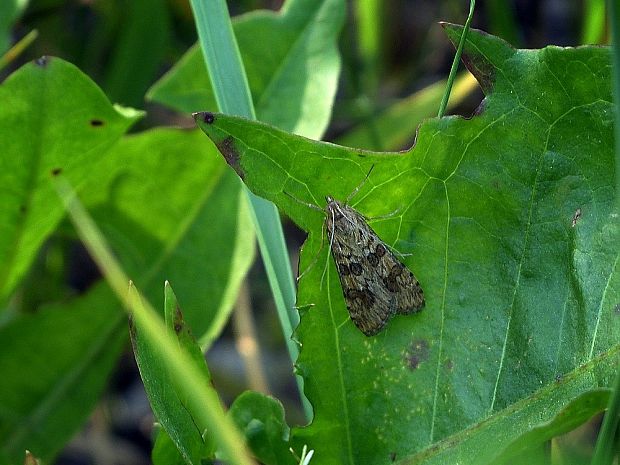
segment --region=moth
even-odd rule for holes
[[[325,227],[329,241],[331,252],[339,277],[346,305],[352,321],[366,336],[373,336],[380,332],[394,314],[411,314],[420,311],[425,304],[423,291],[418,281],[411,271],[395,257],[388,246],[383,242],[369,225],[365,217],[350,206],[327,195]]]

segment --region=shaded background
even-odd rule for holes
[[[0,38],[0,54],[35,28],[39,36],[28,49],[0,73],[0,81],[24,63],[42,55],[55,55],[73,63],[98,83],[112,102],[147,110],[147,116],[131,130],[137,132],[155,126],[194,126],[191,117],[144,101],[146,92],[183,54],[196,40],[196,33],[188,0],[31,0],[17,16],[10,37]],[[454,52],[438,21],[464,23],[468,7],[465,1],[403,0],[349,1],[348,18],[340,41],[343,69],[331,124],[324,138],[333,141],[369,116],[447,76]],[[290,425],[304,422],[297,391],[268,283],[259,259],[250,272],[236,311],[223,335],[206,356],[218,390],[227,404],[248,388],[270,393],[283,401]],[[57,464],[92,464],[149,463],[153,419],[129,344],[107,392],[87,424],[57,459]],[[478,0],[472,26],[496,34],[519,48],[539,48],[547,45],[574,46],[586,43],[604,43],[607,39],[602,0],[580,1],[558,0]],[[68,235],[57,235],[47,243],[24,285],[30,291],[22,303],[23,312],[34,312],[40,304],[84,292],[100,275],[82,247]],[[559,441],[578,445],[573,454],[588,454],[597,430],[595,421]],[[278,10],[283,1],[233,0],[227,2],[232,16],[261,8]],[[304,235],[287,221],[285,229],[294,268]],[[475,91],[451,112],[470,117],[483,97],[481,91]],[[261,350],[262,364],[247,371],[244,357],[256,341]],[[249,332],[256,334],[256,340],[238,336]]]

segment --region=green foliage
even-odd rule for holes
[[[344,6],[342,0],[294,0],[288,2],[282,12],[257,11],[240,17],[234,22],[234,30],[254,101],[255,111],[259,120],[275,125],[285,130],[310,137],[320,138],[327,125],[336,90],[340,63],[336,42],[344,14]],[[184,112],[191,112],[217,108],[200,48],[196,45],[189,50],[173,69],[148,91],[148,98]]]
[[[0,433],[2,438],[0,444],[0,464],[20,463],[23,459],[24,450],[28,449],[43,460],[51,459],[80,426],[98,401],[107,381],[107,377],[116,364],[119,354],[127,339],[124,319],[106,287],[98,287],[82,300],[69,304],[65,303],[46,307],[36,314],[23,317],[3,326],[0,331],[3,350],[0,350],[0,371],[4,374],[0,387]]]
[[[249,446],[260,461],[267,464],[288,464],[295,463],[294,458],[289,449],[289,428],[285,421],[283,407],[279,401],[271,397],[255,392],[248,391],[240,395],[231,406],[229,412],[235,422],[246,438]]]
[[[28,64],[9,77],[0,88],[1,112],[0,138],[3,142],[3,156],[0,180],[3,207],[0,211],[0,223],[3,229],[0,238],[0,301],[7,300],[31,263],[46,237],[57,227],[64,214],[62,204],[52,189],[51,178],[60,173],[78,188],[82,188],[97,167],[96,162],[122,135],[139,116],[136,112],[113,107],[99,89],[75,67],[58,59],[42,58],[35,63]]]
[[[194,418],[182,393],[176,389],[176,384],[167,371],[158,351],[144,336],[142,327],[132,324],[130,333],[135,356],[150,403],[156,418],[188,464],[200,464],[201,458],[213,457],[215,450],[212,439],[205,425],[200,424],[199,419]],[[190,355],[203,376],[202,381],[207,389],[211,382],[211,377],[200,348],[196,343],[189,328],[183,319],[183,315],[171,287],[166,283],[165,290],[165,314],[166,326],[170,333],[175,335],[180,346]]]
[[[253,257],[252,232],[236,179],[226,171],[224,163],[215,156],[213,146],[197,131],[158,129],[127,137],[112,145],[133,120],[123,117],[109,105],[97,87],[74,67],[54,58],[43,67],[32,64],[12,76],[0,89],[14,105],[1,107],[9,124],[0,126],[7,144],[3,153],[5,184],[14,188],[2,190],[4,247],[15,259],[2,261],[2,275],[16,277],[32,264],[37,249],[63,218],[63,208],[49,181],[51,171],[60,167],[64,176],[82,189],[82,198],[130,275],[147,293],[150,300],[162,304],[161,283],[167,278],[179,283],[177,289],[186,299],[186,317],[205,346],[217,337],[228,317],[240,283]],[[11,348],[0,353],[0,366],[5,374],[0,429],[16,435],[4,434],[1,450],[15,463],[27,447],[44,460],[52,457],[93,408],[126,338],[124,317],[113,294],[101,284],[96,286],[85,295],[27,317],[18,317],[2,326],[3,338]],[[46,370],[17,363],[23,354],[53,354],[54,364],[42,358]],[[18,174],[29,166],[34,180],[20,180]],[[17,345],[18,341],[33,341],[37,344]],[[95,119],[104,123],[99,126],[89,124]],[[81,335],[68,340],[73,333]]]
[[[346,14],[342,0],[289,0],[280,13],[261,11],[239,17],[233,24],[259,119],[275,127],[220,115],[209,125],[199,113],[198,123],[254,192],[272,201],[309,234],[302,256],[298,306],[303,318],[295,336],[302,348],[296,371],[303,376],[315,416],[309,426],[288,428],[280,401],[258,393],[245,392],[232,403],[229,414],[259,461],[268,464],[295,464],[305,446],[314,451],[310,464],[479,464],[547,461],[545,442],[580,425],[607,406],[619,358],[618,216],[614,216],[613,115],[609,49],[600,48],[516,50],[494,37],[474,31],[466,44],[464,60],[487,94],[480,113],[470,120],[455,117],[427,120],[420,126],[415,147],[404,153],[370,152],[311,141],[287,133],[320,138],[328,124],[340,73],[340,57],[336,44]],[[66,287],[46,296],[49,282],[63,283],[68,261],[63,246],[74,238],[52,181],[60,176],[74,187],[127,273],[157,308],[163,308],[167,325],[202,376],[205,391],[215,396],[202,353],[220,335],[254,255],[254,235],[246,202],[236,179],[202,131],[161,128],[125,135],[142,113],[112,105],[100,88],[74,66],[56,57],[23,65],[0,85],[0,299],[5,309],[0,318],[0,464],[21,463],[26,448],[48,464],[83,423],[99,399],[127,341],[126,318],[110,288],[101,281],[79,296]],[[396,316],[378,336],[366,339],[350,322],[323,230],[324,215],[302,203],[323,207],[326,194],[344,201],[360,185],[351,202],[421,280],[428,306],[416,316]],[[109,54],[109,63],[99,75],[110,99],[137,105],[170,46],[168,2],[134,1],[115,27],[96,25],[98,40],[73,45],[87,65]],[[160,429],[152,456],[154,464],[197,463],[222,454],[205,422],[193,414],[187,393],[161,360],[161,347],[136,326],[133,333],[134,352]],[[417,121],[435,112],[441,84],[376,114],[365,114],[361,126],[339,137],[344,145],[397,148],[414,135]],[[215,109],[214,93],[199,49],[195,46],[147,93],[149,98],[182,112]],[[378,90],[382,28],[372,23],[374,2],[366,2],[363,81],[371,93]],[[7,48],[10,26],[27,4],[22,0],[0,5],[0,54]],[[491,2],[494,26],[514,38],[514,28]],[[170,279],[183,305],[183,319],[170,286],[160,287]],[[123,5],[103,2],[100,11],[119,12]],[[100,40],[117,35],[119,42],[108,51]],[[461,28],[447,26],[447,35],[457,43]],[[600,36],[600,9],[595,10],[595,32]]]
[[[487,93],[484,112],[469,121],[453,117],[427,121],[419,128],[416,146],[406,154],[365,152],[307,140],[258,123],[221,115],[198,114],[196,120],[252,191],[277,203],[309,235],[299,268],[303,270],[320,257],[300,281],[298,305],[314,304],[304,315],[296,336],[303,345],[298,367],[306,381],[306,393],[315,410],[313,424],[293,432],[294,448],[307,444],[317,451],[313,463],[388,463],[393,456],[415,463],[441,463],[447,457],[467,463],[491,463],[534,425],[553,420],[577,396],[609,384],[618,358],[620,326],[613,310],[619,301],[620,283],[617,273],[619,223],[614,215],[613,136],[609,51],[600,48],[515,50],[499,39],[476,32],[467,40],[464,59]],[[371,218],[395,211],[393,215],[372,221],[373,227],[388,244],[412,256],[403,258],[425,289],[427,306],[419,315],[396,317],[382,334],[368,340],[349,321],[335,269],[322,240],[323,215],[301,204],[299,200],[321,206],[326,195],[345,200],[374,165],[373,173],[352,200],[354,207]],[[603,408],[600,403],[576,403],[591,415]],[[456,42],[461,29],[450,26],[447,34]],[[481,426],[495,423],[491,431]]]

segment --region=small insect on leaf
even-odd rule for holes
[[[368,224],[366,218],[350,206],[327,195],[326,215],[325,226],[332,256],[335,262],[348,312],[355,325],[367,336],[375,335],[381,331],[392,316],[396,314],[410,314],[421,310],[425,303],[422,288],[412,272],[396,258],[387,245],[382,241]],[[360,185],[353,193],[359,190]]]

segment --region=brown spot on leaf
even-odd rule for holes
[[[57,176],[62,173],[62,168],[53,168],[51,171],[52,176]]]
[[[94,127],[99,127],[104,125],[104,122],[101,120],[97,119],[93,119],[90,121],[90,125]]]
[[[417,369],[420,365],[422,363],[428,359],[429,355],[429,345],[427,341],[423,339],[420,339],[412,341],[405,354],[405,359],[406,367],[413,371]]]
[[[220,142],[216,144],[217,147],[224,157],[226,161],[237,173],[241,179],[244,179],[245,175],[240,165],[240,156],[235,147],[234,146],[234,139],[229,136],[224,139]]]
[[[212,124],[215,120],[215,116],[214,114],[210,112],[203,111],[201,112],[196,112],[192,113],[193,118],[197,121],[199,120],[207,124]]]
[[[450,359],[446,359],[444,363],[444,367],[449,371],[452,371],[454,367],[454,362]]]
[[[203,112],[201,116],[204,123],[209,124],[213,124],[215,120],[215,116],[213,113],[209,112]]]
[[[178,334],[181,332],[184,326],[184,321],[182,312],[178,304],[175,308],[174,322],[173,323],[175,333]]]

